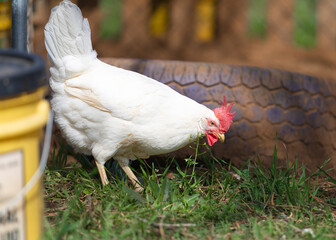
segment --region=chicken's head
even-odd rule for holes
[[[221,100],[221,106],[213,110],[216,117],[216,119],[212,119],[208,118],[206,120],[205,132],[208,142],[208,143],[211,147],[214,143],[216,143],[218,139],[222,142],[224,142],[225,138],[225,134],[228,130],[230,127],[231,123],[232,123],[235,112],[230,112],[231,109],[233,105],[233,103],[231,103],[228,107],[225,97],[224,97],[222,102]]]

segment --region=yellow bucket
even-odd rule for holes
[[[0,51],[0,239],[8,240],[15,239],[20,239],[35,240],[41,238],[43,215],[43,199],[41,182],[41,178],[46,162],[48,155],[50,141],[52,120],[47,120],[52,118],[49,113],[49,105],[47,101],[43,99],[47,85],[46,78],[45,63],[41,57],[31,54],[9,50],[5,51]],[[44,150],[42,154],[43,161],[39,162],[39,157],[40,153],[39,148],[44,126],[48,122],[47,130],[48,134],[45,138]]]

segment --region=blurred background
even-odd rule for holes
[[[84,17],[88,18],[91,26],[93,46],[100,57],[163,59],[210,62],[217,62],[231,64],[267,67],[299,72],[326,78],[336,78],[336,0],[330,0],[158,0],[71,0],[82,9]],[[28,0],[29,4],[28,14],[29,20],[28,32],[31,51],[46,57],[43,29],[48,20],[51,8],[58,4],[61,0]],[[0,43],[2,47],[9,47],[10,38],[10,0],[0,0]]]

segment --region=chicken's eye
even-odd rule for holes
[[[216,125],[214,123],[214,122],[211,121],[210,124],[212,126]]]

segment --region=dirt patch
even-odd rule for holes
[[[92,39],[94,48],[98,53],[99,57],[141,58],[148,59],[165,59],[191,61],[216,62],[230,64],[254,66],[269,68],[274,68],[303,73],[325,78],[336,79],[336,54],[335,50],[329,49],[325,50],[319,49],[315,49],[309,50],[296,47],[292,44],[285,44],[272,40],[265,41],[254,39],[248,39],[242,40],[234,34],[226,34],[210,43],[199,43],[191,40],[183,47],[179,49],[174,49],[168,45],[163,38],[156,41],[152,41],[140,47],[136,47],[137,43],[135,38],[134,43],[135,47],[131,47],[121,41],[101,38],[99,33],[100,25],[103,19],[103,12],[98,6],[98,1],[77,1],[87,19],[88,17],[92,31]],[[34,15],[34,25],[35,29],[34,38],[34,51],[42,56],[46,56],[46,51],[44,45],[43,29],[48,19],[51,8],[60,1],[52,1],[38,6]]]

